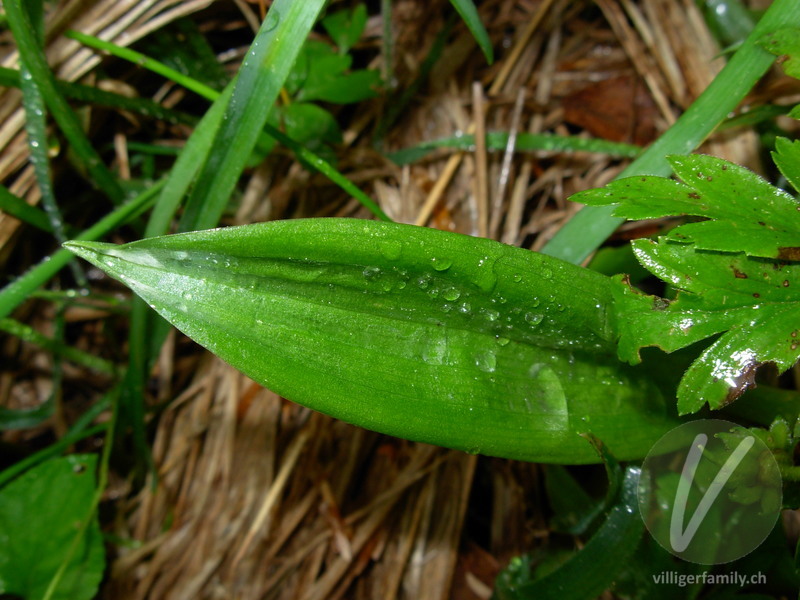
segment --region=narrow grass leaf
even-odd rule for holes
[[[52,114],[74,151],[76,156],[94,184],[116,203],[122,202],[124,193],[117,179],[105,165],[87,138],[77,117],[59,91],[54,77],[46,61],[44,53],[37,44],[35,31],[23,8],[21,0],[7,0],[4,4],[8,21],[19,50],[21,59],[40,89],[45,100]]]
[[[232,83],[221,93],[203,83],[182,74],[151,58],[82,33],[71,31],[68,35],[91,47],[99,48],[121,58],[133,61],[182,85],[214,103],[194,131],[171,172],[166,186],[151,216],[146,235],[153,236],[166,233],[170,222],[212,149],[215,136],[224,117],[233,87]],[[376,203],[325,160],[304,146],[265,122],[263,129],[266,133],[294,152],[305,164],[321,173],[358,201],[378,218],[385,221],[392,221]],[[191,216],[184,216],[179,226],[179,231],[189,231],[201,228],[194,220],[203,212],[197,212]]]
[[[0,184],[0,210],[28,224],[48,233],[52,232],[52,228],[48,216],[42,211],[30,205],[21,198],[12,193],[4,186]]]
[[[116,375],[117,371],[113,363],[96,356],[73,347],[57,339],[47,337],[29,326],[13,319],[3,318],[0,322],[0,330],[49,351],[58,356],[99,373],[112,376]]]
[[[609,512],[605,522],[578,553],[555,571],[539,579],[532,580],[529,561],[522,557],[512,562],[511,566],[499,575],[495,591],[496,600],[560,600],[566,598],[577,600],[590,600],[600,597],[605,590],[610,587],[616,576],[625,566],[629,558],[634,554],[644,531],[644,524],[639,513],[637,493],[640,471],[639,467],[627,467],[618,502]]]
[[[109,396],[118,392],[109,393],[87,410],[78,418],[67,433],[50,445],[26,457],[0,472],[0,489],[23,473],[39,464],[64,452],[69,450],[71,446],[81,440],[95,435],[106,430],[108,426],[107,422],[93,427],[91,424],[100,414],[108,409],[110,403]]]
[[[475,5],[472,0],[451,0],[451,3],[462,18],[475,39],[489,64],[493,63],[493,48],[487,32],[482,22]]]
[[[399,436],[492,455],[539,461],[574,463],[598,461],[596,452],[579,434],[590,432],[606,441],[618,457],[643,457],[652,442],[674,423],[660,393],[639,371],[625,366],[613,356],[613,329],[605,313],[610,291],[608,278],[554,259],[487,240],[397,224],[341,219],[285,221],[154,238],[122,246],[94,243],[69,243],[69,248],[130,286],[169,322],[253,378],[292,400],[358,425]]]
[[[515,148],[517,152],[586,152],[603,154],[616,157],[633,158],[640,154],[642,149],[635,145],[598,139],[592,139],[575,136],[565,136],[545,134],[517,133]],[[389,153],[386,157],[401,166],[419,161],[436,149],[441,148],[448,148],[465,151],[473,151],[475,146],[475,135],[469,134],[427,141],[412,147]],[[506,132],[491,132],[486,135],[487,150],[505,150],[510,135]]]
[[[61,249],[44,259],[37,265],[5,286],[0,292],[0,318],[6,318],[37,289],[43,285],[72,260],[72,256],[69,251]],[[163,186],[162,181],[124,205],[116,209],[108,215],[80,234],[77,238],[87,240],[95,240],[105,235],[116,228],[139,216],[150,207]]]
[[[79,84],[56,79],[56,85],[58,89],[66,98],[88,104],[129,111],[145,116],[173,123],[193,123],[197,120],[184,113],[166,108],[151,100],[144,98],[133,98],[106,91],[93,86]],[[20,87],[20,71],[0,66],[0,86],[7,87]]]
[[[276,0],[271,6],[264,22],[248,52],[237,77],[231,100],[228,104],[224,119],[218,130],[210,153],[200,172],[187,204],[183,220],[192,224],[199,229],[215,226],[223,213],[228,201],[267,120],[268,115],[303,44],[325,2],[321,0],[298,2],[291,0]]]

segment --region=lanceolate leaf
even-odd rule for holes
[[[591,431],[622,459],[642,458],[654,440],[674,424],[657,389],[635,369],[621,364],[614,355],[613,328],[606,311],[611,299],[610,279],[552,258],[487,240],[396,224],[352,220],[324,219],[287,221],[154,238],[120,246],[95,243],[70,243],[69,248],[128,285],[178,328],[251,377],[292,400],[350,422],[382,432],[474,452],[519,459],[571,463],[596,462],[597,454],[579,434]]]

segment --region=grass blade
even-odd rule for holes
[[[635,145],[598,139],[591,139],[575,136],[566,136],[546,134],[518,133],[516,137],[515,150],[519,152],[536,152],[540,151],[563,152],[584,152],[604,154],[617,157],[633,158],[639,155],[643,149]],[[418,161],[437,148],[448,148],[464,151],[473,151],[475,144],[475,135],[468,134],[423,142],[415,146],[390,153],[386,157],[401,166]],[[486,147],[491,150],[504,150],[508,143],[509,134],[505,132],[491,132],[486,135]]]
[[[48,216],[41,210],[30,205],[22,199],[12,193],[4,186],[0,184],[0,210],[30,225],[49,233],[53,232]]]
[[[69,32],[68,36],[88,46],[106,51],[115,56],[134,62],[184,86],[191,91],[215,103],[208,112],[185,147],[170,176],[169,181],[153,213],[146,233],[148,237],[166,233],[171,219],[175,213],[201,165],[205,163],[213,145],[213,139],[223,118],[231,91],[231,86],[221,93],[207,85],[175,70],[158,61],[132,50],[120,47],[83,33]],[[309,166],[315,169],[357,200],[380,220],[392,221],[375,202],[329,163],[302,145],[269,124],[265,123],[262,130],[291,150]],[[194,217],[185,217],[179,226],[179,231],[189,231],[202,228],[194,222]],[[227,96],[221,99],[222,93]]]
[[[272,5],[241,67],[223,122],[217,132],[211,152],[201,170],[187,204],[182,223],[190,223],[196,230],[215,226],[223,213],[229,198],[263,129],[270,111],[299,52],[319,13],[325,4],[324,0],[309,0],[303,3],[291,0],[277,0]]]
[[[22,6],[21,0],[7,0],[4,4],[8,21],[19,50],[21,59],[38,85],[52,114],[93,183],[100,189],[116,204],[124,200],[124,193],[117,179],[105,165],[87,138],[77,117],[59,91],[44,54],[37,44],[35,31]]]
[[[101,358],[68,345],[60,340],[47,337],[29,326],[13,319],[3,318],[0,322],[0,330],[51,352],[57,356],[105,375],[116,376],[118,372],[114,364]]]
[[[27,299],[38,288],[43,285],[72,259],[71,253],[62,248],[46,258],[40,263],[10,283],[0,290],[0,318],[8,317],[14,309]],[[148,190],[127,203],[119,207],[79,235],[79,239],[90,240],[95,240],[103,236],[117,227],[137,217],[150,207],[163,186],[163,182],[159,182]]]
[[[481,20],[475,5],[472,0],[451,0],[451,3],[462,18],[475,39],[490,65],[493,61],[493,48],[487,32]]]

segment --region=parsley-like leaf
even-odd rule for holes
[[[747,169],[710,156],[670,156],[674,171],[683,182],[644,176],[618,180],[601,189],[580,193],[571,199],[593,205],[617,205],[614,215],[634,219],[680,216],[701,217],[705,220],[678,225],[657,241],[637,240],[632,243],[635,256],[646,269],[679,290],[674,302],[641,293],[632,288],[625,277],[614,292],[614,311],[617,318],[618,356],[631,363],[639,362],[640,348],[656,345],[668,353],[718,335],[688,369],[678,387],[678,409],[681,414],[696,412],[707,402],[711,408],[719,408],[739,397],[753,383],[757,367],[770,362],[783,372],[800,359],[800,206],[792,195],[775,187]],[[773,154],[778,167],[792,186],[800,186],[800,145],[780,139]]]
[[[800,205],[791,195],[775,187],[748,169],[711,156],[669,156],[669,162],[683,183],[658,177],[642,176],[620,179],[599,190],[590,190],[572,196],[572,200],[594,205],[618,204],[613,215],[630,219],[646,219],[682,215],[703,217],[708,220],[680,225],[669,232],[667,239],[694,244],[695,249],[740,252],[756,257],[797,260],[800,255]],[[800,179],[797,168],[779,164],[782,170],[791,175],[790,182]],[[783,147],[789,164],[795,161]]]
[[[634,363],[639,361],[639,348],[656,345],[669,353],[717,334],[723,334],[701,354],[686,373],[678,389],[678,409],[681,414],[696,412],[707,402],[712,408],[719,408],[735,399],[752,385],[756,368],[762,363],[773,362],[781,372],[792,366],[800,357],[800,263],[790,263],[719,252],[697,251],[690,245],[661,238],[658,243],[648,240],[638,240],[633,243],[635,255],[648,270],[681,290],[676,300],[671,302],[655,296],[647,296],[624,284],[614,290],[619,336],[618,354],[621,359]]]

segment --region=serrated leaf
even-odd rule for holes
[[[784,27],[768,34],[759,40],[759,45],[774,55],[785,57],[780,62],[786,74],[792,77],[800,79],[800,61],[797,60],[800,55],[800,28],[796,27]]]
[[[95,491],[94,473],[97,457],[93,455],[72,455],[67,457],[49,460],[21,475],[0,490],[0,594],[16,595],[31,600],[41,599],[64,560],[81,523],[88,517]],[[95,514],[83,539],[69,562],[51,599],[56,600],[89,600],[95,596],[104,571],[105,557],[101,532]]]
[[[292,400],[350,422],[385,433],[485,454],[528,460],[570,463],[597,462],[597,454],[579,434],[589,432],[603,440],[620,459],[641,458],[661,434],[674,425],[657,388],[638,371],[619,362],[613,355],[613,334],[606,312],[610,297],[610,279],[550,257],[483,239],[390,223],[335,219],[287,221],[148,239],[121,246],[93,243],[70,243],[69,248],[131,287],[179,329],[256,380]]]
[[[779,170],[796,191],[800,191],[800,140],[791,141],[785,138],[779,137],[775,139],[775,149],[771,154],[772,158]]]
[[[745,168],[711,156],[670,156],[669,161],[682,183],[658,177],[642,176],[622,179],[611,183],[604,188],[580,193],[571,198],[576,201],[592,205],[617,205],[613,215],[630,219],[644,219],[683,215],[703,217],[709,220],[679,226],[670,231],[668,239],[694,244],[697,249],[744,253],[757,257],[800,260],[800,204],[791,196]]]
[[[788,370],[800,356],[800,340],[797,335],[800,319],[800,264],[749,257],[743,254],[698,251],[689,245],[671,242],[663,238],[657,243],[647,240],[638,240],[633,244],[635,254],[645,268],[682,291],[673,302],[638,293],[624,283],[613,291],[620,335],[618,353],[622,360],[637,362],[639,348],[656,345],[669,353],[720,333],[725,333],[692,364],[681,382],[678,392],[678,409],[681,414],[696,412],[707,402],[712,408],[720,408],[736,398],[752,385],[756,367],[767,362],[774,363],[780,371]]]

